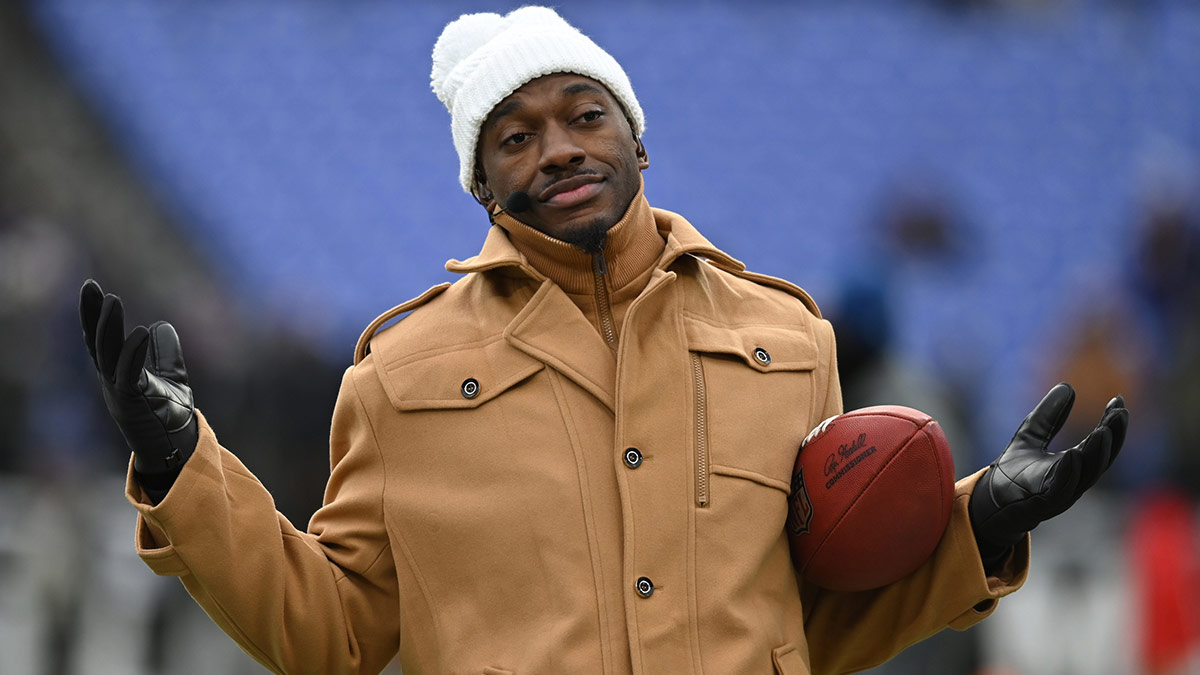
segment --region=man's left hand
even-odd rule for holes
[[[1097,427],[1076,446],[1057,453],[1048,451],[1049,443],[1066,421],[1075,400],[1075,393],[1070,385],[1062,383],[1055,386],[1025,419],[1004,451],[982,476],[973,491],[969,505],[970,518],[985,569],[995,569],[1019,540],[1040,523],[1063,512],[1094,484],[1117,456],[1124,442],[1129,416],[1121,395],[1109,402]]]

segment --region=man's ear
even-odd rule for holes
[[[478,203],[482,205],[489,214],[493,211],[497,203],[491,190],[487,184],[487,179],[484,173],[481,165],[477,161],[473,174],[472,195]]]
[[[636,155],[639,161],[638,165],[640,170],[646,170],[649,166],[649,162],[648,153],[640,138],[635,135],[634,138],[636,142]]]

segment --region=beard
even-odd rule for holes
[[[607,232],[615,223],[606,218],[601,218],[559,234],[557,238],[591,255],[602,253],[606,242]]]
[[[564,242],[590,255],[596,255],[602,253],[606,243],[607,232],[618,224],[631,208],[633,198],[638,190],[635,185],[627,199],[623,198],[618,202],[623,205],[618,208],[610,209],[608,213],[597,216],[589,222],[575,226],[564,231],[553,233],[537,228],[547,235]]]

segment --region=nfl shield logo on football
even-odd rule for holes
[[[788,528],[792,536],[797,536],[809,531],[813,510],[812,503],[805,485],[803,473],[803,467],[792,476],[791,493],[789,500]]]

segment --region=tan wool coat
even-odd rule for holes
[[[492,228],[479,256],[447,266],[465,275],[389,312],[369,327],[343,380],[331,427],[332,468],[323,506],[303,532],[276,513],[269,493],[234,455],[222,447],[202,417],[199,445],[165,500],[152,507],[131,476],[127,494],[138,510],[137,551],[157,574],[178,576],[201,606],[244,650],[275,673],[377,673],[398,653],[405,673],[787,674],[848,672],[881,663],[898,650],[945,627],[965,628],[980,620],[1023,581],[1029,560],[1027,539],[998,576],[985,576],[972,536],[965,503],[978,474],[959,483],[950,526],[933,556],[911,576],[875,592],[831,592],[806,583],[794,573],[784,532],[791,471],[800,442],[814,425],[841,410],[832,328],[805,293],[786,282],[749,273],[676,214],[651,208],[639,193],[602,257],[562,260],[553,281],[533,262],[553,252],[549,243],[517,247],[538,237],[508,220]],[[406,311],[410,314],[382,331],[379,326]]]

